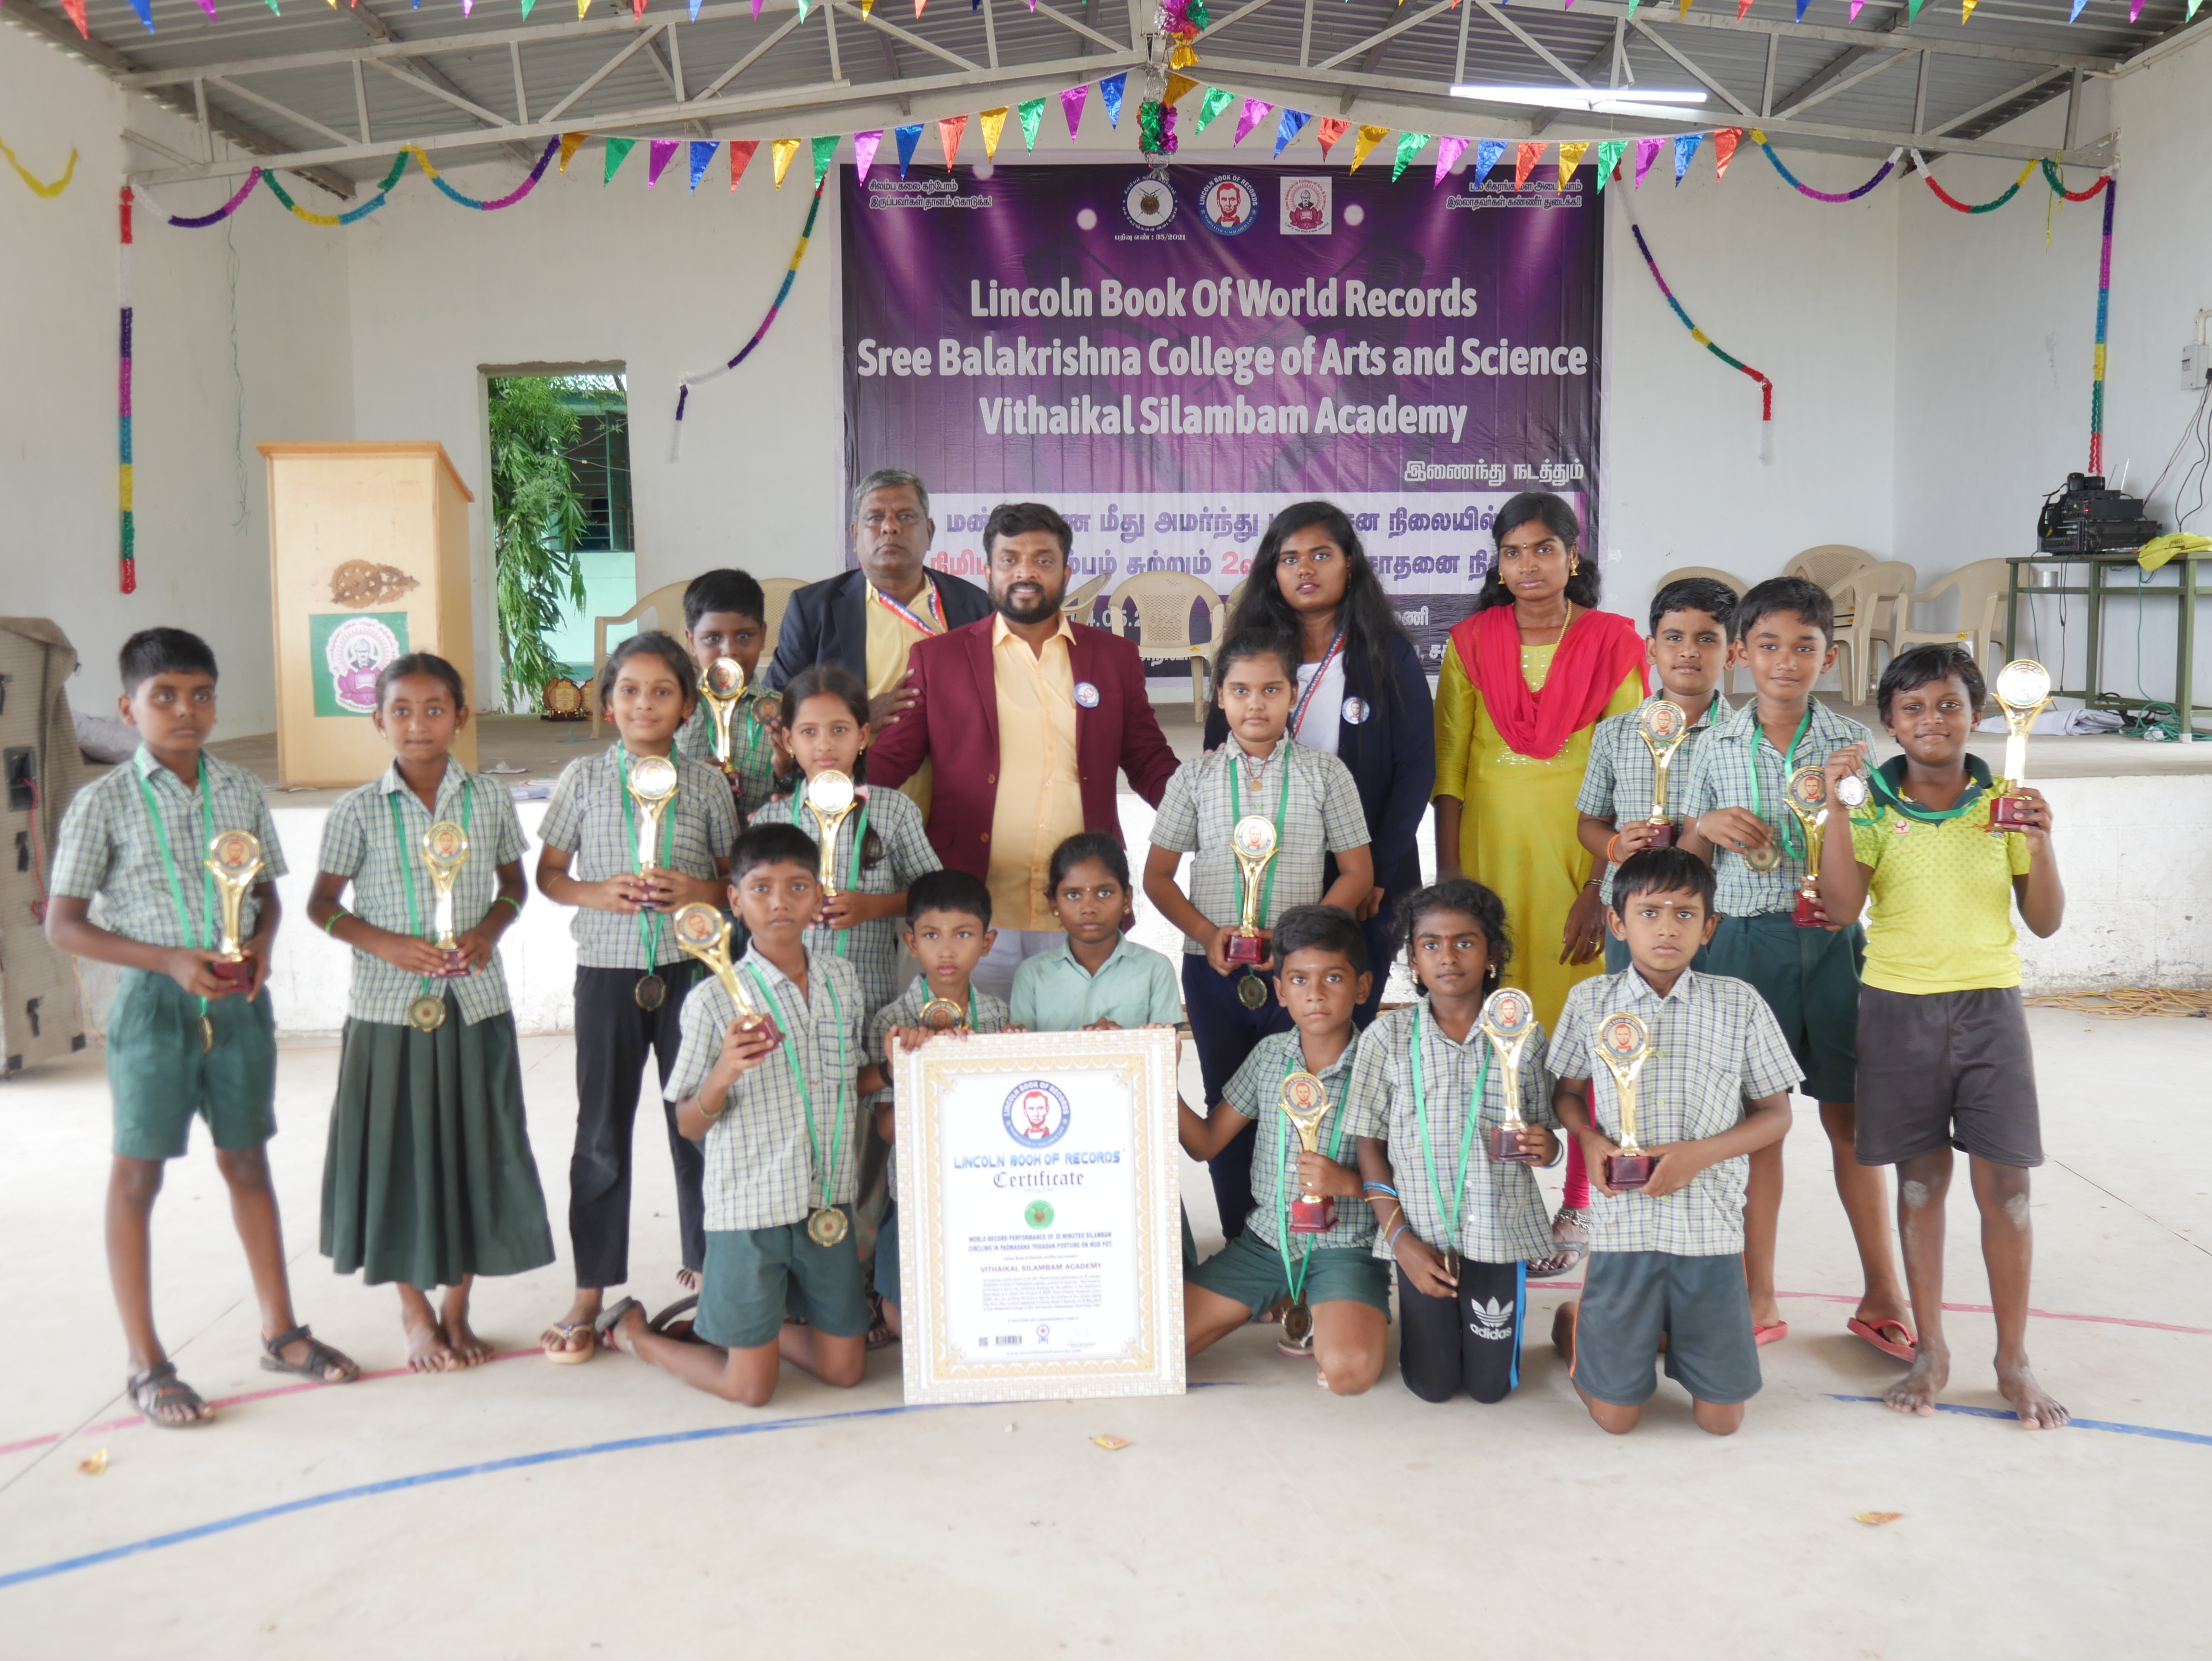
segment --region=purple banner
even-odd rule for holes
[[[1555,488],[1588,516],[1598,460],[1602,210],[1586,169],[1565,187],[1456,176],[1433,188],[1426,165],[1392,184],[1385,164],[1350,174],[1231,164],[1221,167],[1015,166],[843,179],[844,392],[848,477],[885,465],[912,468],[929,482],[939,534],[931,564],[981,581],[984,518],[998,501],[1048,500],[1074,525],[1077,579],[1166,569],[1192,573],[1224,593],[1242,580],[1267,519],[1291,501],[1325,496],[1350,513],[1403,621],[1430,657],[1469,607],[1488,563],[1491,516],[1516,490]]]

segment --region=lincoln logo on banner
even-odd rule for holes
[[[1194,574],[1224,594],[1244,578],[1267,520],[1292,501],[1325,496],[1350,514],[1401,617],[1427,656],[1440,660],[1445,632],[1468,611],[1490,562],[1489,524],[1509,495],[1534,487],[1560,490],[1590,522],[1598,459],[1602,215],[1587,171],[1565,186],[1455,176],[1436,188],[1416,172],[1393,186],[1385,170],[1325,176],[1281,168],[1172,167],[1156,182],[1138,167],[1003,166],[988,173],[843,182],[843,360],[848,478],[884,465],[912,468],[929,483],[939,534],[931,565],[982,580],[981,530],[992,506],[1010,498],[1049,501],[1074,527],[1074,579],[1166,569]]]

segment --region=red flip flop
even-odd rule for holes
[[[1789,1324],[1785,1320],[1768,1326],[1754,1326],[1754,1346],[1763,1346],[1782,1341],[1789,1335]]]
[[[1901,1321],[1891,1319],[1877,1323],[1869,1323],[1856,1316],[1847,1322],[1847,1330],[1887,1354],[1909,1363],[1917,1360],[1917,1335]],[[1882,1335],[1892,1330],[1903,1335],[1901,1340],[1888,1338]]]

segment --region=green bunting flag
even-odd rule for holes
[[[1207,90],[1196,121],[1196,130],[1202,133],[1211,122],[1222,113],[1233,100],[1233,95],[1228,89],[1213,86]]]
[[[833,135],[825,137],[816,137],[811,139],[814,185],[818,188],[835,156],[842,136]]]
[[[1620,159],[1628,147],[1625,141],[1607,141],[1598,143],[1597,190],[1602,192]]]
[[[1016,105],[1016,110],[1024,140],[1026,151],[1033,152],[1046,102],[1045,98],[1040,97]]]
[[[633,138],[615,137],[607,138],[605,144],[605,162],[603,183],[610,183],[636,143]]]
[[[1401,134],[1396,149],[1395,162],[1392,176],[1394,183],[1398,179],[1419,153],[1431,143],[1432,135],[1407,131]]]

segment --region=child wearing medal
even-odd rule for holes
[[[1798,905],[1808,881],[1805,835],[1786,795],[1794,773],[1823,765],[1836,751],[1871,739],[1867,727],[1825,707],[1813,694],[1814,684],[1836,660],[1832,600],[1823,588],[1802,578],[1776,578],[1753,587],[1736,605],[1735,653],[1749,671],[1757,697],[1715,725],[1696,750],[1684,799],[1680,847],[1712,863],[1720,920],[1702,967],[1710,973],[1747,981],[1766,1001],[1801,1067],[1800,1092],[1815,1099],[1832,1147],[1834,1178],[1861,1259],[1864,1290],[1846,1328],[1884,1352],[1910,1361],[1915,1341],[1891,1243],[1887,1183],[1879,1168],[1858,1166],[1853,1156],[1860,977],[1865,936],[1856,915]],[[1753,1153],[1745,1215],[1744,1262],[1759,1342],[1770,1343],[1788,1336],[1774,1291],[1774,1260],[1784,1177],[1782,1147],[1776,1142]]]
[[[666,1091],[683,1135],[703,1143],[708,1212],[704,1274],[689,1334],[665,1331],[690,1299],[649,1323],[637,1301],[626,1297],[599,1317],[598,1329],[615,1348],[652,1363],[695,1388],[756,1408],[771,1400],[785,1360],[836,1388],[855,1386],[864,1376],[869,1313],[849,1216],[856,1189],[856,1080],[863,1031],[858,975],[848,962],[805,942],[821,900],[817,845],[791,824],[756,824],[739,839],[732,860],[729,904],[747,927],[750,943],[732,971],[754,1007],[772,1013],[781,1036],[746,1018],[719,979],[696,989],[684,1010],[684,1045]]]
[[[777,768],[775,722],[775,700],[757,696],[757,666],[766,638],[766,600],[760,583],[744,570],[726,568],[705,571],[687,586],[683,599],[685,626],[684,642],[693,658],[702,688],[712,666],[719,660],[730,659],[743,671],[748,691],[742,707],[732,712],[729,781],[741,828],[773,793]],[[675,755],[716,767],[714,714],[703,692],[675,739]]]
[[[1531,1013],[1515,1068],[1508,1069],[1482,1025],[1485,1001],[1501,986],[1510,951],[1503,904],[1492,891],[1464,877],[1434,883],[1401,902],[1395,927],[1400,947],[1425,995],[1410,1007],[1386,1012],[1360,1037],[1346,1099],[1346,1128],[1356,1135],[1363,1192],[1376,1221],[1375,1256],[1397,1267],[1402,1379],[1421,1400],[1443,1402],[1462,1390],[1486,1405],[1499,1402],[1519,1383],[1528,1265],[1553,1249],[1547,1212],[1530,1165],[1554,1163],[1560,1152],[1542,1054],[1543,1031]],[[1512,1159],[1496,1158],[1497,1130],[1510,1118],[1520,1122]]]
[[[1862,748],[1841,750],[1827,764],[1832,798],[1851,813],[1850,836],[1833,835],[1824,843],[1820,892],[1832,914],[1854,915],[1872,897],[1859,1019],[1861,1036],[1856,1158],[1866,1166],[1896,1165],[1899,1177],[1899,1226],[1918,1330],[1912,1366],[1884,1396],[1897,1411],[1931,1416],[1948,1379],[1950,1356],[1942,1328],[1944,1215],[1956,1147],[1967,1153],[1996,1329],[1996,1372],[1999,1390],[2027,1429],[2063,1427],[2070,1416],[2036,1381],[2025,1348],[2033,1245],[2029,1170],[2043,1162],[2033,1056],[2021,995],[2014,907],[2036,936],[2048,938],[2062,924],[2065,897],[2051,844],[2051,811],[2040,793],[2014,783],[2025,830],[1992,831],[1992,781],[1986,764],[1966,748],[1986,691],[1972,654],[1949,644],[1920,644],[1896,654],[1884,671],[1877,695],[1881,721],[1904,752],[1864,776]]]
[[[328,934],[354,948],[349,1007],[324,1168],[320,1249],[341,1275],[364,1269],[368,1284],[397,1283],[410,1369],[432,1372],[480,1364],[495,1352],[470,1326],[467,1307],[475,1275],[518,1274],[552,1262],[555,1252],[525,1117],[517,1039],[496,945],[524,904],[524,834],[504,783],[461,769],[448,751],[469,715],[459,672],[444,658],[418,652],[386,664],[376,679],[374,724],[396,752],[391,769],[335,803],[326,824],[307,916]]]
[[[1255,1202],[1245,1226],[1214,1256],[1185,1273],[1186,1353],[1194,1356],[1266,1310],[1288,1300],[1283,1318],[1284,1353],[1317,1360],[1322,1386],[1341,1396],[1370,1389],[1384,1363],[1389,1317],[1389,1272],[1372,1255],[1375,1220],[1358,1202],[1362,1189],[1346,1126],[1346,1090],[1356,1037],[1353,1016],[1371,989],[1364,933],[1348,911],[1305,905],[1284,912],[1276,924],[1274,991],[1294,1025],[1256,1043],[1206,1117],[1179,1106],[1179,1141],[1190,1158],[1209,1160],[1237,1133],[1254,1129],[1252,1180]],[[1312,1153],[1285,1110],[1286,1102],[1305,1113],[1320,1105]]]
[[[604,1288],[628,1280],[631,1144],[642,1068],[650,1052],[665,1086],[681,1043],[680,1013],[696,966],[677,945],[665,915],[695,901],[720,909],[726,902],[724,876],[738,828],[731,790],[720,773],[703,764],[672,756],[673,740],[696,699],[692,658],[671,635],[651,630],[624,641],[610,656],[599,681],[599,701],[621,736],[605,752],[569,764],[555,785],[541,828],[537,886],[551,901],[577,908],[571,926],[577,952],[574,1030],[579,1111],[570,1169],[569,1227],[578,1288],[568,1311],[540,1336],[548,1360],[570,1365],[591,1359]],[[676,1179],[682,1266],[678,1282],[696,1288],[704,1251],[699,1148],[679,1134],[672,1105],[665,1111]]]
[[[1273,965],[1267,939],[1274,919],[1291,908],[1318,903],[1355,912],[1372,884],[1370,833],[1353,776],[1337,757],[1287,739],[1300,654],[1295,640],[1273,627],[1253,625],[1227,638],[1215,657],[1216,695],[1228,722],[1230,742],[1182,764],[1166,784],[1153,824],[1142,885],[1148,897],[1185,936],[1182,991],[1208,1103],[1221,1101],[1229,1081],[1261,1039],[1291,1026],[1291,1012],[1271,996],[1262,974]],[[1240,1132],[1214,1157],[1209,1167],[1225,1238],[1240,1233],[1252,1208],[1252,1138]],[[1183,854],[1194,854],[1188,893],[1177,884]],[[1324,890],[1324,861],[1333,854],[1340,873]]]
[[[119,654],[121,718],[142,735],[137,754],[75,796],[58,833],[44,929],[57,949],[120,967],[107,1017],[106,1061],[114,1110],[113,1158],[106,1201],[106,1242],[111,1279],[129,1350],[128,1396],[149,1425],[178,1428],[208,1421],[216,1413],[179,1375],[155,1332],[152,1309],[150,1218],[167,1161],[185,1154],[193,1117],[206,1121],[260,1305],[264,1368],[327,1383],[351,1382],[359,1369],[294,1319],[280,1222],[264,1147],[276,1129],[274,1015],[264,987],[279,911],[275,880],[286,867],[258,778],[203,751],[216,717],[216,661],[206,642],[185,630],[158,627],[132,634]],[[103,908],[98,924],[88,916],[95,896]]]
[[[865,752],[872,738],[866,689],[853,672],[834,664],[817,664],[799,672],[781,691],[783,739],[801,777],[755,814],[755,823],[793,824],[823,848],[823,896],[818,919],[807,935],[808,949],[846,958],[857,972],[868,1015],[891,1000],[900,983],[900,924],[907,911],[906,889],[915,879],[943,864],[927,835],[921,810],[902,792],[865,786]],[[814,782],[825,775],[850,786],[850,808],[833,799],[827,820],[814,811],[823,803]]]

